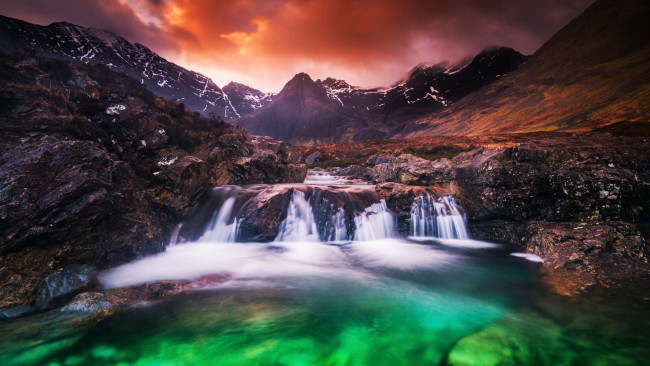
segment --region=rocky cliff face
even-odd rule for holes
[[[88,264],[98,269],[105,268],[162,248],[169,238],[169,230],[189,209],[207,188],[219,184],[302,182],[306,173],[301,154],[290,145],[273,139],[253,136],[220,120],[206,118],[186,110],[184,106],[157,98],[137,81],[101,66],[82,65],[47,59],[26,59],[1,55],[0,79],[0,205],[0,306],[30,301],[32,290],[43,277],[72,263]]]

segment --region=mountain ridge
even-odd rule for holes
[[[140,43],[132,43],[111,31],[85,27],[66,22],[57,22],[43,26],[0,15],[0,51],[8,54],[28,52],[32,51],[40,56],[89,64],[104,64],[114,71],[123,72],[139,81],[158,96],[177,102],[182,102],[191,110],[199,112],[206,116],[212,114],[220,116],[226,119],[240,117],[239,113],[230,100],[228,95],[207,76],[184,68],[167,60]]]
[[[439,111],[454,103],[467,94],[503,76],[525,62],[527,57],[508,47],[495,47],[484,50],[474,57],[455,64],[441,63],[429,66],[421,64],[413,68],[407,77],[386,88],[363,88],[350,85],[347,81],[329,77],[323,80],[313,80],[305,73],[297,73],[274,98],[270,104],[252,114],[230,121],[254,133],[269,135],[295,144],[316,145],[341,141],[355,141],[389,137],[404,128],[403,122],[429,111]],[[303,90],[308,90],[310,94],[306,96]]]
[[[650,15],[650,2],[639,0],[620,2],[609,0],[599,0],[554,35],[518,69],[502,79],[468,96],[447,110],[417,118],[394,137],[408,137],[438,134],[465,134],[474,135],[510,132],[560,131],[586,131],[623,120],[634,121],[646,121],[650,120],[650,38],[650,31],[645,24]]]

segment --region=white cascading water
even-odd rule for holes
[[[417,237],[435,237],[445,239],[468,239],[468,236],[464,218],[459,209],[459,207],[453,197],[449,196],[439,198],[437,201],[428,194],[415,197],[411,211],[411,235]]]
[[[315,242],[319,241],[319,235],[311,205],[305,196],[304,192],[294,190],[287,211],[287,215],[280,225],[275,241],[282,242]]]
[[[394,237],[396,224],[394,217],[388,208],[386,203],[383,199],[378,203],[373,204],[354,218],[356,229],[354,239],[356,241],[363,241],[384,239]]]
[[[338,207],[338,208],[334,214],[330,216],[329,221],[325,223],[324,230],[324,234],[320,237],[327,241],[343,241],[348,240],[348,236],[347,229],[345,213],[344,209],[342,207]],[[331,205],[331,210],[334,211],[334,205]]]
[[[229,223],[232,215],[234,206],[236,201],[236,197],[229,197],[221,206],[219,210],[215,212],[205,232],[198,240],[202,242],[234,242],[237,240],[238,224],[237,218],[233,218],[233,222]]]

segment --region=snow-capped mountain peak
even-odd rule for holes
[[[164,98],[184,103],[190,109],[207,115],[212,114],[220,116],[226,119],[239,117],[243,114],[237,109],[246,109],[241,106],[235,107],[231,98],[209,78],[203,75],[186,69],[168,61],[141,44],[132,43],[110,31],[84,27],[65,22],[59,22],[44,26],[37,25],[6,17],[0,15],[0,50],[7,53],[23,52],[27,50],[34,50],[38,56],[48,57],[84,63],[103,64],[115,71],[124,72],[147,86],[155,94]],[[250,100],[257,109],[264,104],[255,100]]]

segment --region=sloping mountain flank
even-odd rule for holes
[[[650,17],[650,2],[643,0],[618,1],[614,0],[599,0],[551,38],[522,66],[507,76],[467,96],[448,109],[419,118],[396,136],[421,136],[435,134],[469,134],[474,135],[510,132],[554,131],[585,131],[620,121],[650,121],[650,29],[647,22]]]

